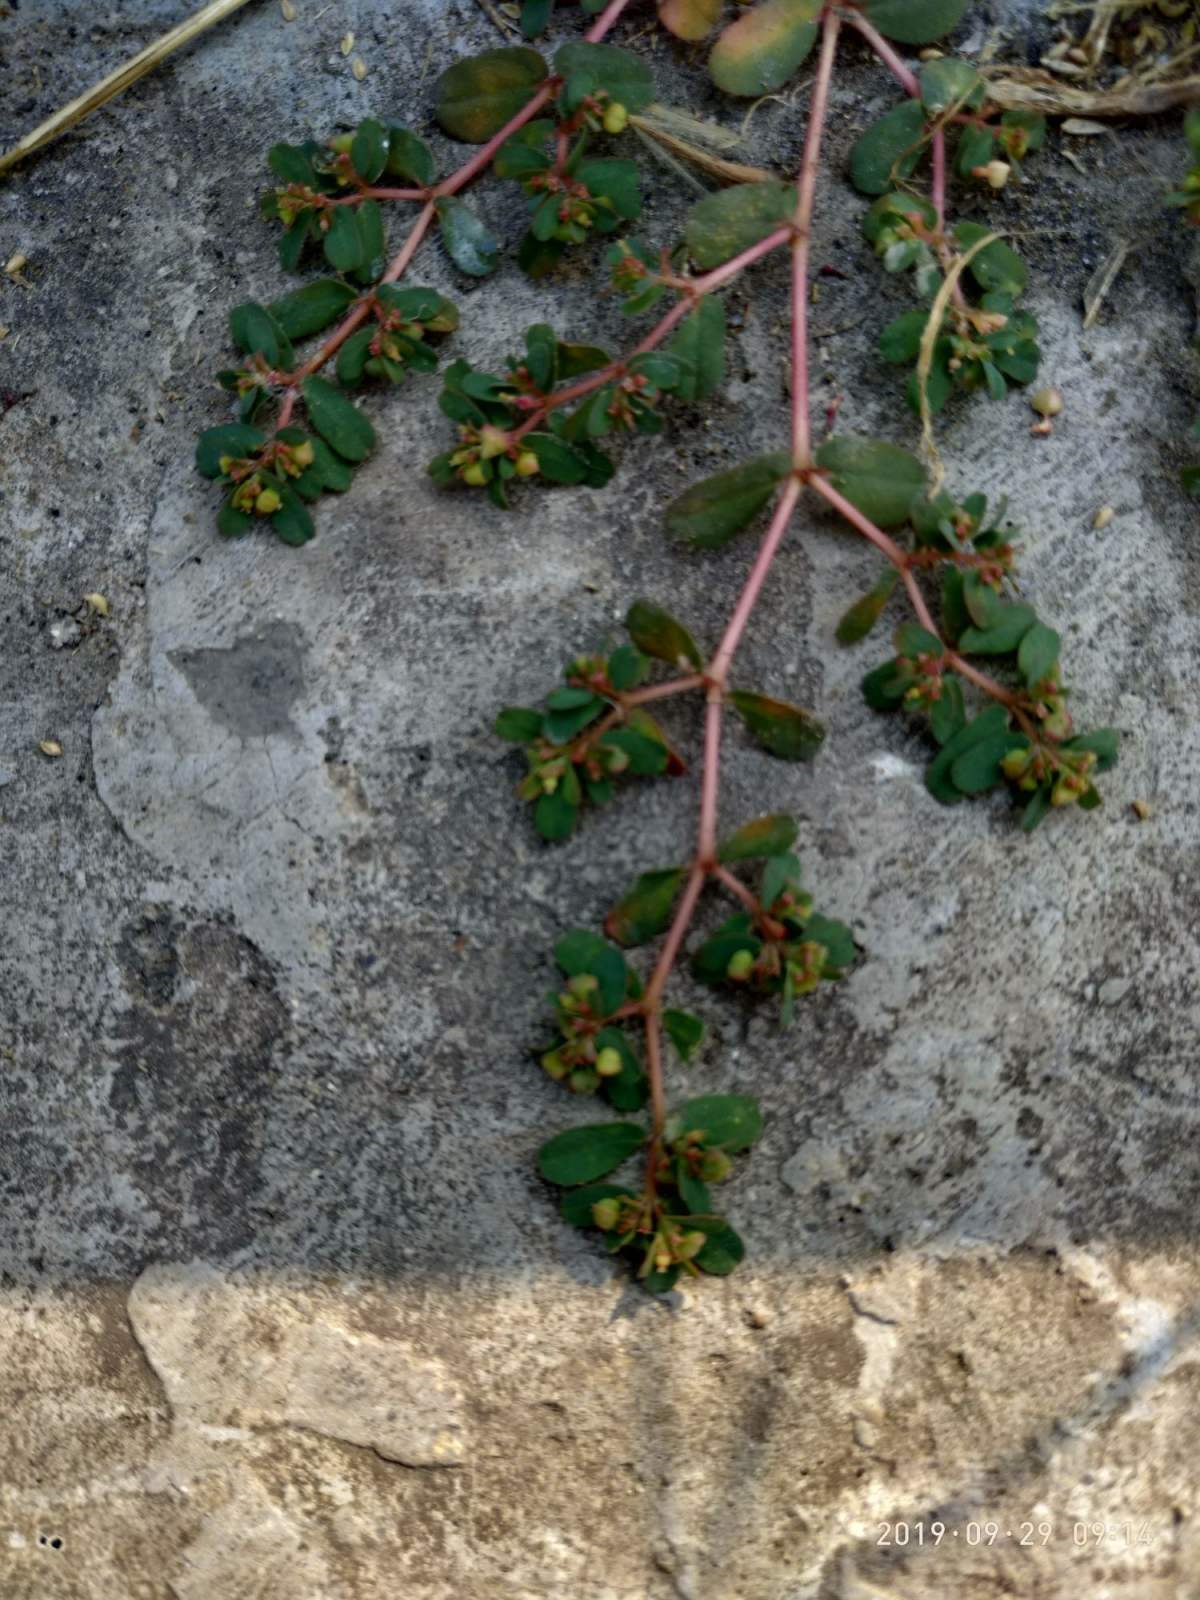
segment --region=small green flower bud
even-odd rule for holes
[[[599,1200],[592,1205],[592,1217],[596,1227],[603,1231],[610,1231],[616,1227],[620,1216],[621,1204],[618,1197],[612,1196]]]
[[[505,453],[508,447],[508,436],[505,431],[491,424],[485,424],[480,431],[480,454],[483,460],[488,460]]]
[[[489,475],[479,460],[472,462],[464,468],[461,475],[464,482],[472,487],[479,487],[486,484]]]
[[[732,1171],[733,1163],[728,1154],[722,1150],[709,1150],[704,1152],[698,1169],[698,1176],[705,1182],[723,1182]]]
[[[605,110],[602,120],[604,131],[611,135],[619,134],[627,127],[629,119],[629,113],[624,105],[618,102],[611,102]]]
[[[744,949],[735,952],[728,962],[726,969],[726,976],[731,980],[737,982],[745,981],[753,970],[755,963],[755,958],[751,950]]]
[[[268,516],[278,511],[282,505],[282,500],[278,492],[270,488],[265,488],[257,495],[254,506],[255,513],[262,516]]]
[[[219,458],[219,469],[222,475],[228,475],[235,459],[229,455],[224,455]]]
[[[707,1242],[707,1236],[703,1231],[693,1230],[683,1235],[675,1244],[675,1257],[681,1261],[693,1259],[704,1247]]]
[[[548,1075],[556,1082],[560,1081],[566,1076],[569,1069],[558,1050],[551,1050],[541,1056],[541,1065]]]
[[[619,1075],[623,1069],[624,1063],[621,1054],[616,1048],[610,1046],[600,1050],[595,1063],[595,1071],[602,1078],[610,1078]]]
[[[593,974],[582,973],[571,977],[568,981],[567,987],[570,994],[580,999],[587,999],[599,989],[599,981]]]
[[[1010,751],[1004,756],[1000,764],[1005,777],[1015,781],[1023,776],[1032,759],[1032,752],[1027,748],[1018,748]]]
[[[300,444],[293,446],[291,450],[291,458],[294,464],[302,470],[312,465],[315,453],[313,444],[311,440],[306,440]]]
[[[572,1072],[567,1080],[567,1085],[571,1092],[578,1094],[589,1094],[594,1093],[600,1081],[595,1072],[589,1068],[578,1068]]]
[[[540,470],[540,465],[537,455],[531,450],[523,450],[518,455],[515,462],[515,469],[518,476],[525,477],[531,477],[538,474]]]

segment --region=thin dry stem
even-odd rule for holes
[[[4,175],[26,157],[54,140],[153,70],[177,50],[188,44],[247,4],[249,0],[210,0],[201,9],[147,46],[88,90],[61,108],[0,156],[0,176]]]

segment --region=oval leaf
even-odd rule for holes
[[[816,38],[818,17],[824,0],[764,0],[725,29],[710,55],[709,72],[717,86],[733,96],[758,96],[775,91],[789,80],[809,54]]]
[[[914,44],[927,44],[943,36],[957,25],[965,13],[968,0],[867,0],[866,13],[868,18],[884,35],[901,43]]]
[[[827,471],[831,482],[859,511],[883,529],[906,522],[914,497],[925,488],[925,471],[918,459],[899,447],[886,442],[849,435],[840,435],[826,441],[816,452],[816,463]]]
[[[689,631],[665,610],[646,600],[638,600],[631,606],[626,616],[625,625],[635,644],[645,654],[679,667],[700,668],[702,663],[701,653]]]
[[[718,266],[766,237],[792,218],[796,205],[794,189],[776,180],[766,182],[743,184],[714,192],[692,206],[686,219],[685,234],[689,251],[697,266],[707,269]]]
[[[269,309],[277,324],[290,339],[298,339],[317,333],[332,323],[347,310],[356,297],[356,291],[349,285],[335,279],[325,279],[307,285],[272,303]]]
[[[592,1125],[571,1129],[547,1141],[539,1150],[537,1159],[540,1172],[548,1181],[564,1187],[594,1182],[616,1168],[644,1143],[645,1133],[639,1126],[627,1122]]]
[[[592,78],[597,89],[606,93],[630,112],[642,111],[654,99],[654,81],[650,68],[637,56],[626,50],[608,44],[579,41],[562,46],[555,55],[555,70],[565,78],[586,73]]]
[[[797,836],[797,825],[793,817],[786,814],[771,814],[759,818],[741,827],[720,845],[717,858],[724,863],[749,859],[772,857],[789,851]]]
[[[547,76],[547,65],[539,53],[529,48],[514,47],[496,49],[455,63],[442,74],[436,86],[436,115],[443,129],[453,137],[469,143],[485,143],[523,108]]]
[[[919,160],[924,130],[924,112],[920,102],[913,100],[901,103],[868,127],[856,142],[851,152],[850,171],[852,182],[861,193],[879,195],[892,188],[898,180],[910,176]]]
[[[604,925],[608,935],[622,945],[631,946],[642,944],[664,931],[670,922],[671,912],[685,876],[684,868],[670,868],[641,874],[629,892],[609,912]]]
[[[791,471],[791,457],[784,451],[755,458],[691,486],[668,507],[665,518],[667,530],[672,537],[689,541],[694,548],[715,549],[723,545],[749,525],[771,498],[778,485]]]
[[[465,203],[453,197],[438,200],[437,207],[444,244],[451,259],[460,270],[472,276],[481,277],[490,273],[496,265],[498,243],[485,225]]]
[[[314,428],[339,455],[352,462],[362,461],[375,445],[375,431],[369,420],[331,383],[317,376],[310,376],[304,380],[302,387],[308,414]]]
[[[688,1101],[669,1119],[674,1138],[687,1131],[704,1133],[704,1143],[708,1149],[719,1146],[735,1152],[748,1148],[762,1132],[762,1117],[757,1101],[745,1095],[708,1095]]]
[[[813,759],[825,738],[825,727],[809,713],[788,703],[757,693],[745,691],[732,691],[728,696],[728,700],[760,744],[772,754],[782,759],[795,761]]]

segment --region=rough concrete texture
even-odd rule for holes
[[[990,214],[1023,237],[1051,377],[1068,399],[1052,439],[1031,441],[1024,402],[956,406],[939,430],[954,485],[1011,494],[1030,595],[1062,627],[1081,718],[1128,735],[1103,811],[1019,837],[1003,800],[939,810],[922,790],[920,739],[862,706],[856,680],[879,649],[837,650],[834,622],[877,569],[870,552],[820,514],[806,515],[774,571],[739,664],[740,680],[814,705],[832,730],[817,764],[794,770],[731,739],[722,817],[790,808],[819,901],[851,921],[866,956],[781,1036],[769,1018],[678,987],[712,1023],[690,1089],[748,1088],[763,1100],[768,1133],[728,1195],[751,1258],[737,1275],[650,1305],[557,1213],[530,1160],[545,1133],[590,1115],[531,1066],[554,936],[598,916],[638,870],[680,857],[696,795],[684,781],[627,796],[562,849],[542,849],[511,794],[518,763],[487,731],[497,706],[541,694],[568,653],[605,639],[637,594],[664,599],[713,640],[745,571],[746,545],[700,560],[666,547],[659,512],[672,491],[781,437],[785,271],[776,261],[731,291],[730,381],[703,416],[677,411],[661,444],[631,444],[613,490],[530,492],[512,517],[434,490],[418,469],[448,438],[431,379],[370,401],[382,447],[306,550],[215,537],[212,493],[189,465],[193,437],[224,414],[208,376],[226,360],[226,307],[280,290],[272,239],[254,213],[267,145],[378,111],[430,131],[430,84],[441,62],[496,39],[475,3],[300,0],[293,25],[262,0],[0,187],[0,255],[28,254],[30,287],[0,282],[0,388],[24,397],[0,418],[0,763],[1,941],[0,1595],[17,1600],[988,1600],[997,1595],[1163,1600],[1200,1594],[1197,1200],[1198,596],[1196,512],[1175,486],[1198,396],[1179,228],[1159,199],[1183,159],[1173,123],[1082,141],[1059,136]],[[871,343],[905,292],[876,272],[841,172],[853,133],[894,91],[853,46],[836,88],[815,255],[851,273],[819,280],[817,401],[843,395],[840,424],[912,442],[915,432]],[[13,136],[180,14],[174,1],[26,0],[0,17],[0,132]],[[625,325],[582,269],[547,291],[504,267],[495,283],[461,281],[433,244],[416,270],[462,303],[461,352],[490,360],[543,314],[577,336],[620,341]],[[621,33],[656,66],[665,99],[709,107],[698,62],[634,20]],[[803,96],[754,113],[751,156],[788,170],[803,126]],[[1118,236],[1136,247],[1097,327],[1080,331],[1081,287]],[[653,182],[647,235],[673,238],[688,192],[665,172]],[[477,202],[507,240],[521,227],[512,191],[492,185]],[[78,632],[63,624],[92,590],[112,606]],[[357,83],[337,41],[350,30],[370,71]],[[685,709],[672,724],[695,751],[697,720]]]

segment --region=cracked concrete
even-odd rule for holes
[[[194,435],[220,417],[227,306],[281,289],[271,238],[254,214],[266,147],[376,111],[430,132],[430,83],[444,58],[496,42],[475,0],[300,0],[295,24],[261,0],[0,187],[0,248],[29,255],[29,289],[0,280],[0,386],[24,397],[0,418],[0,1195],[0,1592],[6,1600],[429,1600],[1195,1600],[1200,1597],[1197,941],[1197,513],[1175,487],[1200,399],[1190,266],[1162,197],[1185,159],[1174,122],[1071,145],[1058,135],[989,214],[1023,240],[1050,378],[1068,398],[1052,439],[1031,442],[1023,402],[953,408],[938,434],[955,486],[1011,496],[1029,594],[1061,629],[1080,716],[1126,734],[1104,811],[1020,838],[1000,801],[939,811],[923,792],[921,741],[862,706],[857,679],[883,651],[836,649],[837,616],[876,576],[873,555],[814,512],[781,556],[739,659],[745,682],[813,705],[831,731],[814,766],[788,769],[731,737],[722,815],[793,810],[808,881],[865,948],[855,972],[805,1006],[794,1031],[678,985],[711,1026],[688,1089],[749,1088],[764,1103],[766,1137],[728,1194],[751,1257],[739,1274],[652,1306],[559,1217],[530,1160],[544,1133],[584,1116],[531,1066],[555,935],[599,917],[637,871],[677,859],[695,800],[686,781],[628,796],[558,851],[539,847],[511,794],[518,764],[488,733],[497,706],[539,696],[570,652],[606,640],[638,594],[660,598],[713,640],[745,573],[745,547],[694,560],[661,538],[662,504],[690,480],[776,445],[785,401],[777,337],[788,285],[777,263],[732,290],[728,382],[711,407],[625,449],[613,489],[531,493],[513,517],[435,490],[418,468],[447,442],[431,379],[368,401],[381,446],[305,550],[216,538],[211,491],[190,468]],[[915,438],[873,339],[906,296],[873,265],[842,172],[853,133],[894,91],[854,48],[836,88],[814,257],[850,273],[818,280],[816,396],[850,430]],[[25,0],[0,18],[0,134],[13,136],[179,16],[176,1]],[[495,285],[462,280],[433,245],[415,269],[463,308],[453,351],[491,361],[536,319],[613,346],[627,335],[586,270],[538,288],[505,263]],[[633,20],[623,35],[652,62],[665,98],[737,118],[705,92],[698,63]],[[789,170],[803,123],[803,100],[755,110],[752,159]],[[1043,37],[1044,6],[979,3],[964,36],[979,47],[996,21],[1019,54]],[[1137,244],[1097,326],[1080,330],[1081,289],[1118,234]],[[644,232],[673,240],[690,191],[656,172]],[[508,245],[520,234],[520,206],[497,184],[476,201]],[[107,596],[110,615],[66,627],[89,592]],[[349,31],[369,70],[358,83],[337,43]],[[699,729],[686,708],[672,726],[690,753]]]

